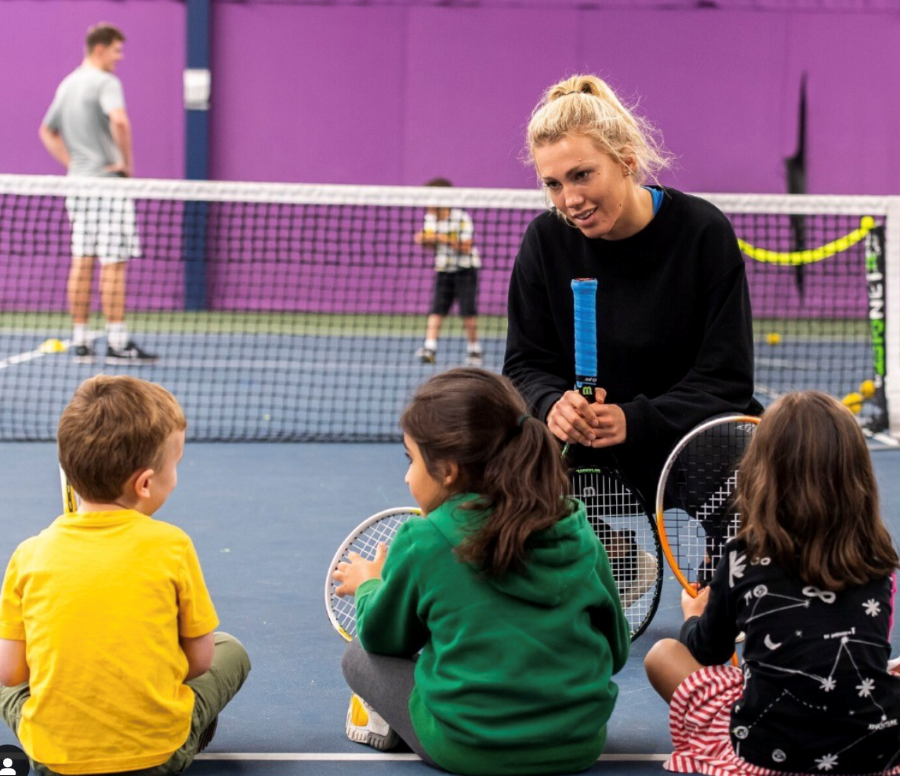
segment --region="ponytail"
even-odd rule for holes
[[[526,414],[524,402],[508,380],[483,370],[468,368],[458,368],[434,377],[420,388],[401,418],[401,428],[416,442],[430,475],[438,477],[441,462],[454,461],[459,467],[458,492],[475,492],[479,498],[464,505],[464,509],[483,514],[457,549],[458,556],[494,578],[523,569],[527,558],[526,544],[531,534],[550,527],[571,512],[572,504],[565,496],[568,484],[557,442],[544,424]]]
[[[658,133],[652,125],[623,104],[611,87],[604,80],[592,75],[575,75],[550,87],[534,110],[527,128],[527,156],[533,163],[534,149],[579,134],[591,139],[598,148],[618,162],[633,169],[637,183],[655,181],[658,173],[670,165],[672,156],[664,150]]]

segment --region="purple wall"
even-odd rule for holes
[[[727,0],[717,8],[690,8],[697,3],[679,0],[658,11],[649,0],[624,5],[598,0],[596,8],[578,10],[577,0],[530,3],[514,9],[492,0],[476,6],[450,7],[422,3],[305,5],[293,2],[218,2],[213,7],[212,177],[225,179],[414,185],[441,173],[466,186],[530,187],[534,176],[519,160],[524,124],[541,91],[564,74],[590,70],[606,76],[625,98],[640,98],[642,109],[660,128],[680,164],[662,181],[693,191],[784,192],[782,159],[794,151],[800,73],[809,73],[810,193],[896,194],[900,177],[900,104],[895,63],[900,14],[883,1],[823,0],[819,4],[786,0]],[[134,126],[137,174],[147,177],[182,177],[184,164],[181,72],[184,64],[184,4],[175,0],[4,0],[0,5],[0,67],[6,75],[0,81],[0,172],[53,173],[60,171],[39,145],[36,129],[59,80],[79,62],[84,29],[100,19],[118,24],[127,32],[126,59],[119,68]]]

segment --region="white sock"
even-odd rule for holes
[[[437,340],[435,339],[425,338],[423,346],[424,348],[429,350],[436,351],[437,347]]]
[[[73,324],[73,335],[72,339],[75,346],[86,345],[90,342],[88,334],[88,324]]]
[[[469,342],[467,352],[470,354],[481,353],[482,349],[480,343],[477,341],[473,342]]]
[[[119,323],[107,323],[107,339],[109,347],[120,351],[126,347],[128,340],[127,328],[125,322]]]

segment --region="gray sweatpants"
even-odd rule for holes
[[[215,637],[215,652],[212,665],[209,671],[187,682],[194,692],[195,700],[190,733],[184,744],[164,764],[148,769],[128,771],[126,776],[171,776],[182,772],[189,766],[198,752],[200,736],[238,691],[246,679],[251,667],[248,655],[242,644],[235,638],[226,633],[216,632]],[[26,683],[13,687],[0,686],[0,715],[13,732],[17,733],[23,706],[30,696],[30,686]],[[58,776],[54,772],[41,763],[31,761],[32,770],[42,776]]]
[[[426,753],[414,729],[409,712],[409,700],[415,684],[414,676],[415,660],[367,653],[355,639],[348,646],[342,659],[342,670],[350,689],[375,710],[410,748],[426,763],[434,768],[440,768]]]

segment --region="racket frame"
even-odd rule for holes
[[[79,512],[79,500],[77,495],[68,481],[65,473],[60,465],[59,469],[62,499],[64,514],[69,515]]]
[[[391,517],[403,514],[414,515],[422,517],[422,511],[417,507],[398,507],[384,510],[373,515],[361,522],[343,541],[332,559],[325,582],[324,599],[326,613],[330,623],[335,630],[345,641],[350,642],[353,638],[342,626],[335,615],[332,598],[336,585],[333,576],[339,565],[346,560],[346,554],[357,539],[374,525]]]
[[[699,588],[687,579],[676,561],[666,533],[664,514],[665,487],[668,476],[682,450],[695,438],[707,430],[726,423],[749,423],[757,427],[760,421],[759,417],[743,414],[737,414],[729,416],[722,416],[705,421],[686,434],[676,445],[668,457],[661,473],[657,488],[655,509],[658,534],[662,549],[670,568],[678,582],[691,596],[696,598],[699,594]]]

